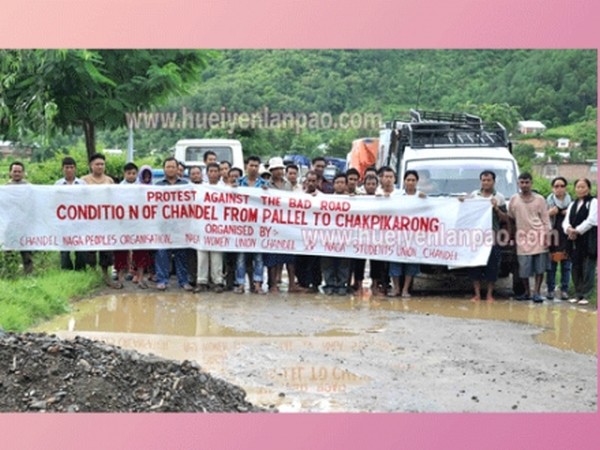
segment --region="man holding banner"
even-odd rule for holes
[[[236,286],[234,293],[241,294],[245,292],[246,260],[247,256],[252,258],[253,273],[252,278],[251,288],[255,293],[262,294],[266,293],[262,288],[264,273],[264,265],[262,252],[249,253],[241,252],[237,254],[236,269]],[[239,187],[251,187],[266,188],[267,182],[259,176],[259,169],[261,161],[258,156],[251,156],[247,158],[246,167],[246,175],[238,180]]]
[[[95,153],[90,157],[89,162],[90,173],[81,178],[86,185],[91,185],[114,184],[114,180],[105,174],[105,156],[100,153]],[[114,264],[113,251],[98,251],[98,257],[99,262],[106,285],[113,288],[122,288],[122,284],[114,283],[107,269]],[[89,262],[92,267],[96,267],[96,252],[89,252]]]
[[[498,243],[494,241],[488,260],[487,265],[483,266],[473,267],[469,269],[469,275],[473,283],[474,291],[474,295],[471,300],[476,301],[481,301],[481,281],[487,281],[487,288],[486,299],[489,303],[494,301],[493,293],[494,285],[498,277],[502,250]],[[504,196],[495,190],[495,184],[496,176],[494,172],[489,170],[484,170],[480,175],[480,181],[481,185],[480,189],[475,191],[470,194],[470,198],[478,198],[489,199],[492,205],[492,227],[495,234],[498,233],[501,227],[501,222],[506,222],[508,218],[506,203]]]
[[[86,183],[81,179],[76,176],[77,170],[76,162],[74,158],[68,156],[62,159],[62,169],[64,177],[56,181],[55,185],[61,186],[66,185],[85,185]],[[62,251],[60,254],[60,259],[61,269],[66,270],[84,270],[86,265],[86,252],[75,252],[74,258],[75,260],[73,265],[69,251]]]
[[[7,185],[15,185],[30,184],[24,179],[25,173],[25,169],[23,163],[16,161],[10,164],[9,169],[9,175],[10,179]],[[33,271],[33,261],[32,252],[28,251],[21,251],[20,253],[22,261],[24,273],[27,274],[31,274]]]
[[[180,286],[186,291],[193,291],[193,287],[189,283],[188,279],[187,260],[187,249],[181,248],[177,249],[163,249],[157,250],[155,258],[155,267],[157,278],[157,283],[156,287],[159,291],[163,291],[167,289],[170,276],[171,258],[171,254],[173,254],[177,279]],[[184,185],[189,183],[186,180],[178,176],[178,161],[173,157],[169,157],[163,162],[164,178],[154,184],[158,186],[163,186]]]

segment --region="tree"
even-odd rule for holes
[[[57,127],[64,130],[79,126],[84,132],[88,156],[95,152],[95,137],[96,127],[112,129],[126,125],[125,121],[126,113],[134,113],[161,103],[170,95],[184,93],[190,84],[199,80],[199,74],[214,53],[205,51],[183,50],[3,50],[0,55],[0,129],[6,136],[19,137],[25,128],[46,135]]]
[[[485,103],[477,105],[468,102],[462,107],[465,111],[473,113],[481,117],[484,122],[489,123],[498,122],[502,124],[509,133],[516,129],[518,121],[522,119],[520,114],[517,108],[506,103],[498,104],[497,103],[491,104]]]
[[[518,144],[514,146],[513,154],[517,161],[522,172],[523,171],[531,171],[532,161],[536,158],[535,151],[535,146],[528,144]]]

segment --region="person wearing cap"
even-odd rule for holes
[[[284,177],[285,166],[281,157],[274,157],[269,160],[268,171],[270,174],[270,179],[267,185],[269,188],[283,190],[288,191],[292,191],[292,186],[290,182]]]
[[[264,254],[264,261],[265,265],[268,269],[268,286],[270,292],[279,292],[279,285],[281,281],[283,266],[285,263],[287,269],[289,282],[288,287],[288,292],[304,292],[305,290],[296,284],[295,266],[296,256],[288,253],[282,254],[277,253],[275,254]],[[293,186],[284,176],[285,166],[282,157],[274,157],[269,160],[268,170],[271,174],[271,178],[267,188],[292,192]]]
[[[260,164],[259,169],[259,174],[260,178],[264,180],[268,183],[271,178],[271,172],[262,164]]]

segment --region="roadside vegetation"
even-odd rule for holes
[[[89,295],[102,284],[102,278],[99,271],[91,269],[84,271],[60,271],[58,261],[58,252],[34,252],[34,274],[29,276],[23,275],[20,265],[20,256],[18,252],[0,252],[0,328],[6,331],[22,332],[40,322],[69,311],[71,307],[71,301],[79,297],[84,297]]]

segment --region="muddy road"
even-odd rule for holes
[[[78,335],[172,359],[196,361],[203,370],[246,389],[249,401],[256,405],[285,412],[590,412],[597,410],[597,312],[593,309],[573,306],[564,302],[524,303],[511,300],[500,294],[494,303],[468,301],[470,292],[442,287],[443,297],[437,289],[420,290],[410,299],[375,297],[367,290],[360,296],[330,297],[319,294],[270,294],[266,296],[204,293],[194,294],[175,289],[162,293],[126,288],[76,303],[73,312],[31,330],[52,332],[65,339]]]

